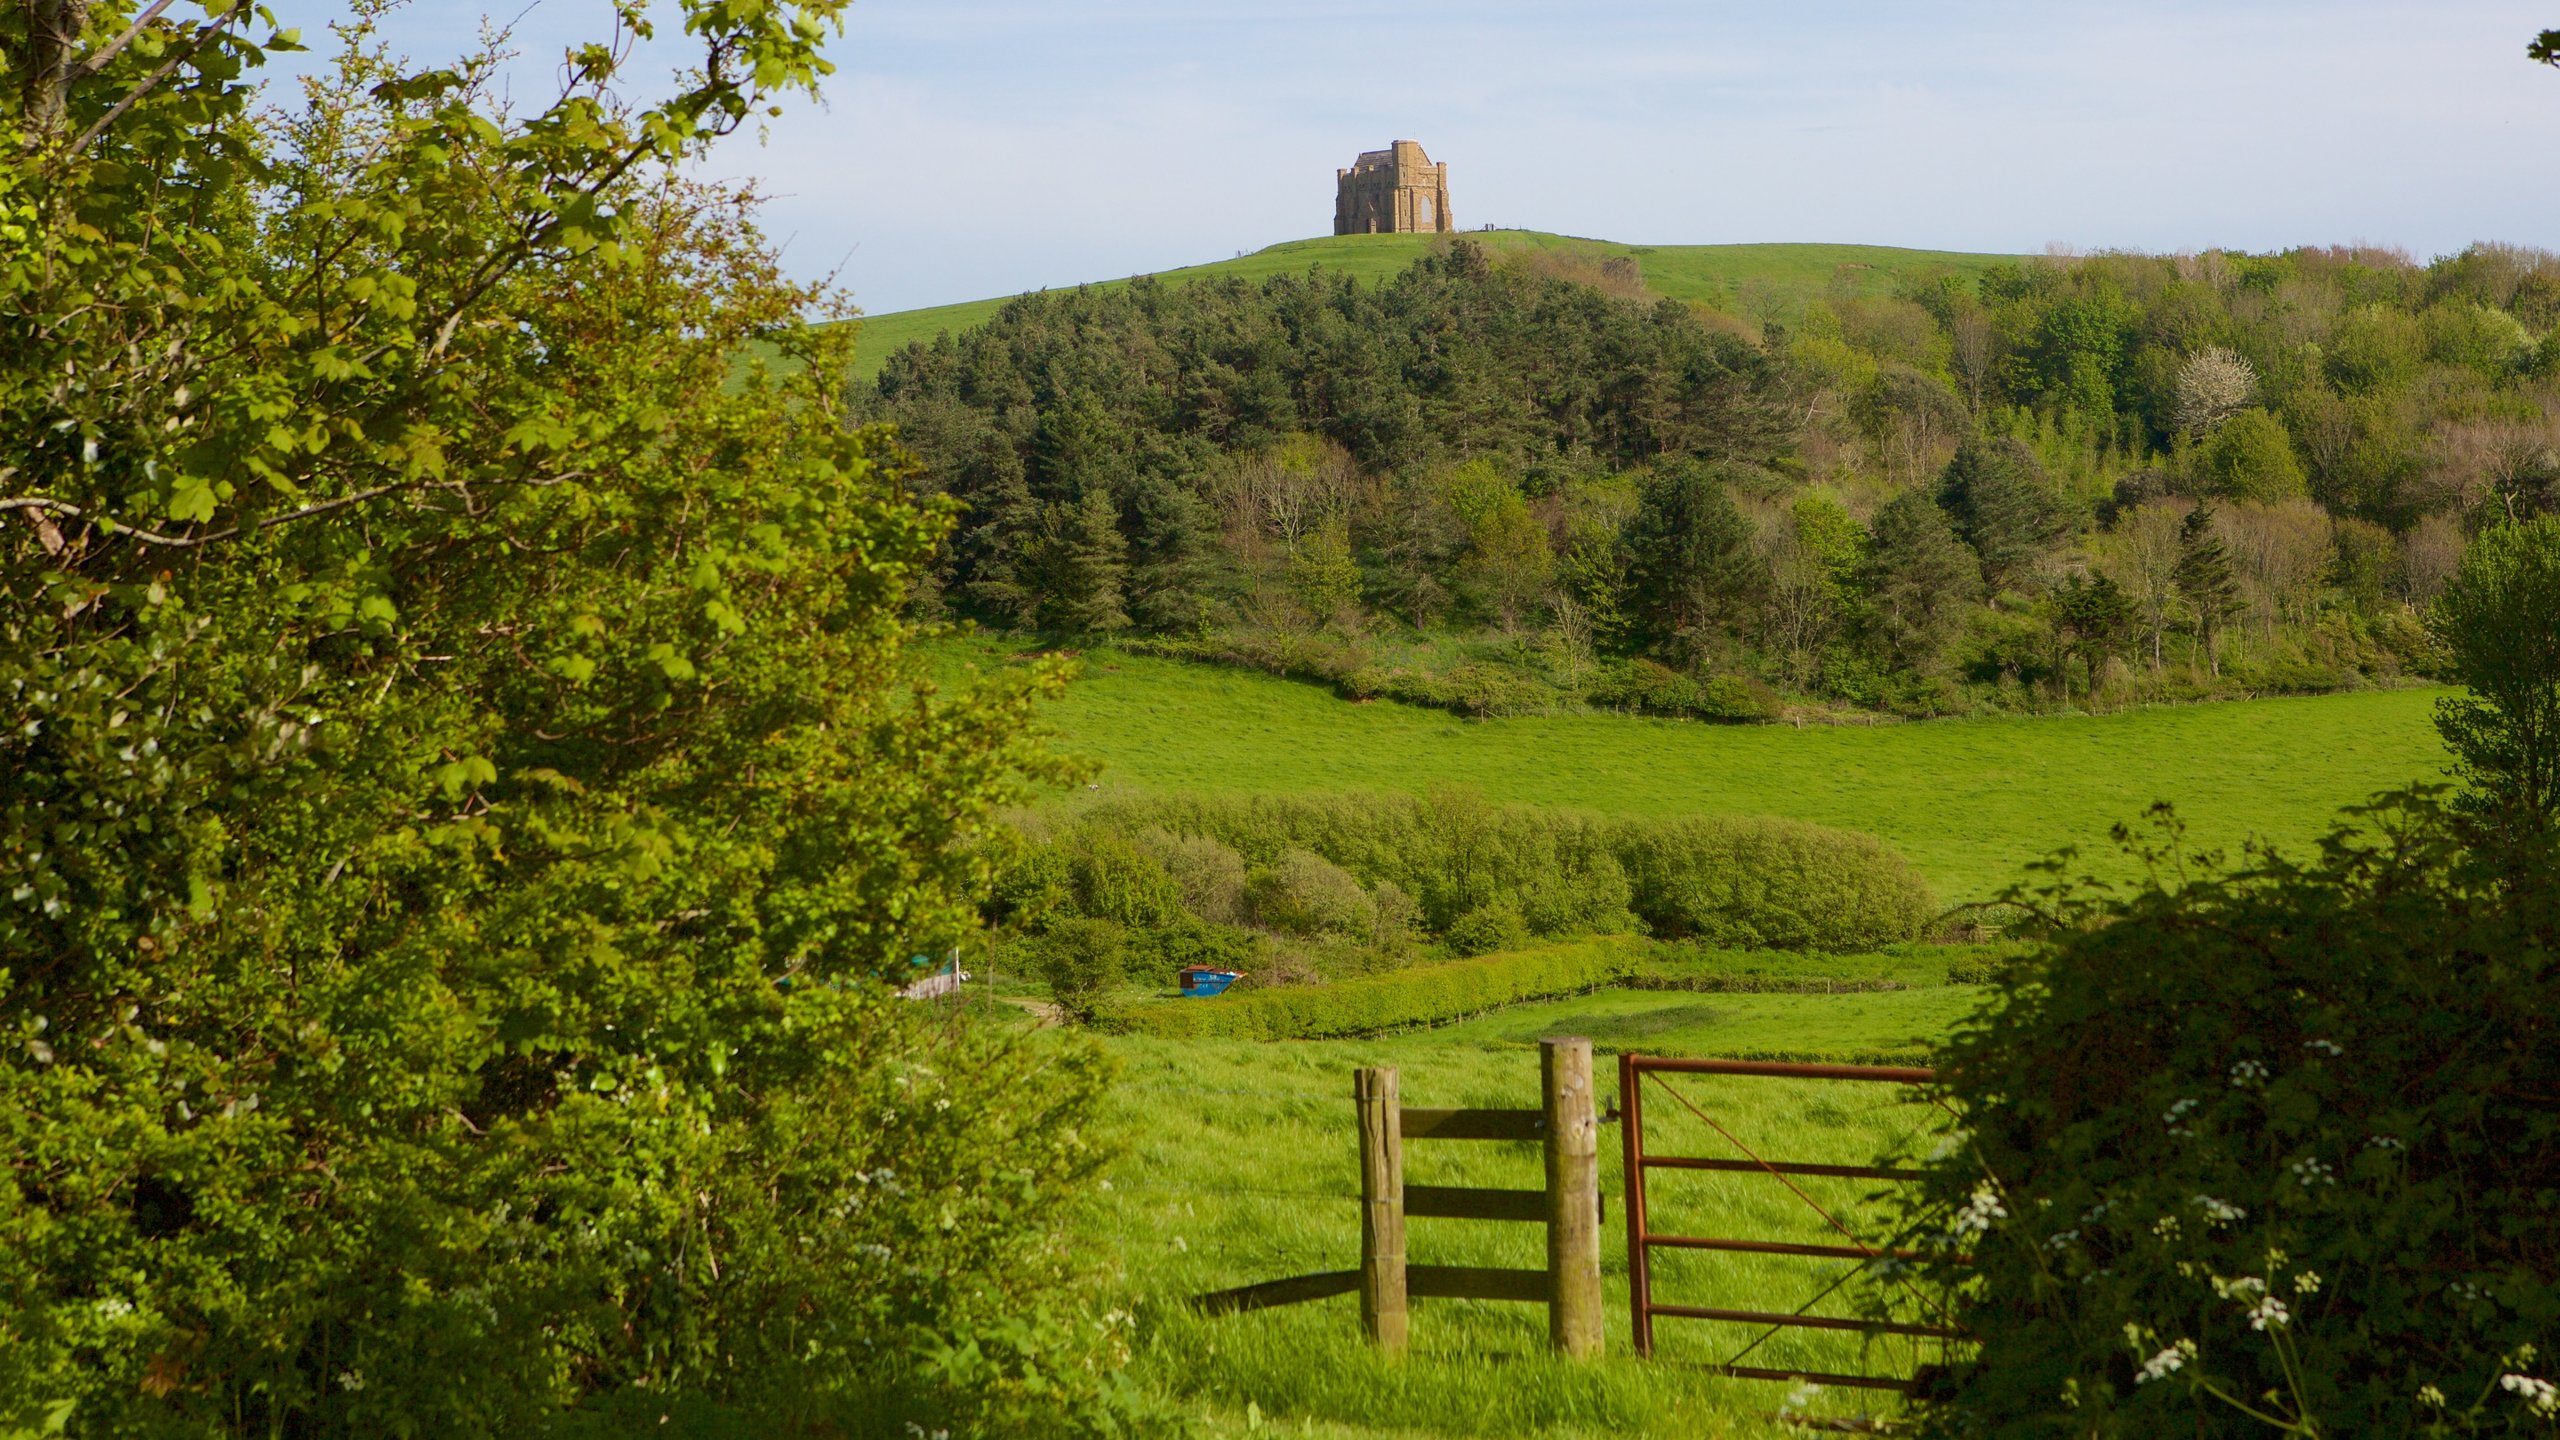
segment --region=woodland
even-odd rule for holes
[[[2481,527],[2560,507],[2560,255],[2487,243],[2425,265],[2374,247],[2249,254],[2051,256],[1905,283],[1893,297],[1822,296],[1787,327],[1651,296],[1630,260],[1589,255],[1496,256],[1461,239],[1376,287],[1328,273],[1024,295],[981,328],[905,346],[852,390],[857,412],[897,424],[922,461],[920,485],[963,503],[961,527],[920,601],[931,614],[1252,665],[1478,715],[1585,705],[1736,720],[1837,710],[1929,715],[2347,688],[2428,673],[2432,653],[2417,619]]]

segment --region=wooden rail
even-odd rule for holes
[[[1361,1265],[1357,1270],[1320,1272],[1195,1296],[1192,1306],[1206,1314],[1228,1314],[1357,1292],[1363,1330],[1382,1350],[1398,1354],[1407,1348],[1411,1299],[1444,1298],[1545,1303],[1553,1348],[1574,1358],[1596,1356],[1603,1350],[1603,1303],[1599,1259],[1598,1124],[1590,1042],[1583,1038],[1541,1041],[1543,1105],[1536,1109],[1449,1109],[1402,1106],[1395,1067],[1357,1069],[1353,1085],[1361,1172]],[[1546,1227],[1546,1265],[1539,1269],[1412,1264],[1407,1257],[1407,1220],[1419,1217],[1537,1223]],[[1537,1190],[1405,1184],[1404,1143],[1423,1140],[1540,1142],[1545,1161],[1545,1185]]]

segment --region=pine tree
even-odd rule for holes
[[[1626,537],[1634,595],[1653,642],[1694,661],[1713,646],[1715,638],[1748,612],[1765,580],[1753,547],[1751,526],[1735,506],[1716,467],[1691,462],[1648,479]]]
[[[1960,536],[1977,551],[1993,596],[2015,587],[2070,530],[2070,516],[2045,480],[2031,452],[2015,440],[1989,441],[1977,438],[1962,443],[1941,477],[1941,499]]]
[[[1037,614],[1042,628],[1076,634],[1106,634],[1127,628],[1130,622],[1124,604],[1128,552],[1116,509],[1099,488],[1087,492],[1079,502],[1051,504],[1043,514],[1043,531],[1037,554]]]
[[[2181,556],[2174,573],[2176,586],[2193,613],[2198,647],[2207,659],[2209,673],[2218,678],[2219,671],[2214,639],[2240,607],[2239,589],[2230,558],[2215,531],[2210,506],[2200,503],[2187,515],[2181,530]]]
[[[1923,492],[1911,489],[1885,504],[1873,519],[1871,546],[1860,576],[1871,602],[1873,629],[1897,665],[1922,665],[1945,644],[1964,605],[1980,594],[1981,570],[1976,556],[1957,537],[1944,511]]]

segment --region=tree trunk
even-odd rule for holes
[[[41,142],[58,137],[67,106],[67,97],[93,0],[27,0],[30,51],[24,82],[24,108],[33,141]]]

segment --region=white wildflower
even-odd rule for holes
[[[2314,1157],[2305,1156],[2292,1162],[2289,1168],[2298,1184],[2307,1189],[2336,1184],[2334,1167]]]
[[[2290,1322],[2289,1310],[2282,1301],[2272,1296],[2267,1296],[2248,1312],[2253,1330],[2282,1329]]]
[[[339,1373],[337,1379],[342,1388],[350,1392],[361,1391],[365,1385],[365,1380],[360,1370],[352,1368]]]
[[[2209,1221],[2217,1224],[2239,1221],[2246,1217],[2245,1209],[2208,1195],[2200,1194],[2193,1197],[2193,1202]]]
[[[1986,1184],[1976,1188],[1969,1201],[1954,1217],[1951,1227],[1957,1236],[1986,1234],[1993,1222],[2006,1217],[2008,1213],[1992,1187]]]
[[[2188,1339],[2182,1339],[2175,1344],[2162,1349],[2143,1364],[2137,1376],[2137,1384],[2146,1384],[2160,1379],[2184,1367],[2196,1352],[2195,1342]]]
[[[2244,1059],[2234,1064],[2230,1073],[2233,1086],[2240,1088],[2253,1087],[2264,1083],[2269,1075],[2268,1067],[2254,1059]]]
[[[2343,1048],[2332,1041],[2320,1037],[2304,1042],[2304,1048],[2331,1057],[2342,1056],[2345,1052]]]
[[[2175,1127],[2188,1115],[2200,1107],[2200,1101],[2192,1098],[2182,1098],[2173,1104],[2162,1116],[2163,1125]]]
[[[2211,1283],[2217,1295],[2226,1299],[2247,1301],[2266,1295],[2268,1288],[2266,1283],[2261,1277],[2243,1276],[2233,1279],[2214,1277]]]
[[[2395,1137],[2377,1134],[2369,1137],[2368,1148],[2387,1150],[2403,1150],[2407,1148],[2404,1142]]]
[[[2501,1375],[2499,1382],[2501,1388],[2518,1395],[2537,1416],[2548,1419],[2560,1416],[2560,1388],[2549,1381],[2514,1373]]]

